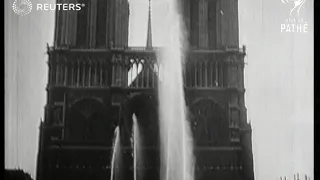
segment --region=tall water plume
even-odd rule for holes
[[[194,178],[193,144],[192,137],[188,121],[186,115],[186,108],[184,96],[183,81],[183,77],[185,34],[181,17],[180,18],[178,0],[168,0],[169,6],[169,12],[166,26],[167,30],[167,38],[165,41],[164,50],[158,53],[158,59],[162,67],[161,74],[162,78],[159,82],[160,124],[161,148],[161,180],[193,180]]]
[[[141,140],[139,127],[136,115],[134,113],[132,117],[133,121],[132,142],[133,153],[133,157],[134,165],[133,163],[134,176],[134,180],[138,180],[141,179],[141,171],[139,168],[141,167],[142,163],[142,158],[140,150],[141,150]]]
[[[121,148],[120,141],[120,132],[119,127],[116,127],[115,132],[113,144],[113,149],[111,161],[111,175],[110,180],[118,180],[118,173],[120,162],[120,152]]]

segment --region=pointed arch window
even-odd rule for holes
[[[85,47],[87,44],[88,40],[89,28],[88,23],[89,25],[89,7],[90,7],[88,3],[90,1],[80,0],[79,1],[78,3],[82,4],[86,4],[85,5],[81,10],[76,13],[78,13],[77,22],[77,27],[76,42],[76,46],[79,47]]]
[[[199,39],[198,41],[199,37],[199,1],[197,0],[191,0],[190,3],[190,36],[189,42],[192,48],[198,48],[199,44],[198,45]]]
[[[109,1],[105,0],[98,0],[97,12],[96,33],[96,47],[101,47],[106,45],[107,23],[107,4],[108,6],[107,2]]]
[[[208,44],[210,49],[216,48],[217,40],[217,16],[217,1],[208,1]]]

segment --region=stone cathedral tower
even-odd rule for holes
[[[152,29],[151,22],[152,12],[150,6],[146,47],[128,47],[129,4],[127,0],[76,0],[85,5],[80,11],[56,11],[54,46],[48,47],[49,65],[47,92],[47,103],[45,109],[45,118],[40,127],[37,180],[66,180],[73,179],[84,180],[99,179],[103,180],[110,179],[111,171],[111,156],[113,149],[114,132],[117,126],[120,128],[120,162],[116,167],[117,180],[133,180],[133,161],[131,144],[132,126],[132,113],[137,116],[142,139],[143,164],[138,167],[139,174],[143,174],[143,179],[159,179],[159,168],[160,164],[159,153],[157,82],[161,66],[156,58],[156,53],[161,47],[152,47]],[[188,48],[184,78],[186,101],[194,137],[196,162],[195,180],[219,179],[224,180],[254,180],[251,140],[251,126],[247,122],[244,82],[244,64],[245,48],[239,48],[238,0],[179,0],[185,26],[188,33]],[[74,0],[57,0],[57,3],[74,3]]]

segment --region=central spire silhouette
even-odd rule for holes
[[[147,37],[146,48],[148,49],[152,49],[152,34],[151,19],[151,0],[149,0],[149,4],[148,17],[148,24]]]

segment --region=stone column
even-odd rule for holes
[[[77,76],[76,80],[77,78],[76,82],[76,86],[79,87],[80,81],[80,67],[81,69],[80,65],[80,61],[78,58],[77,63]]]

